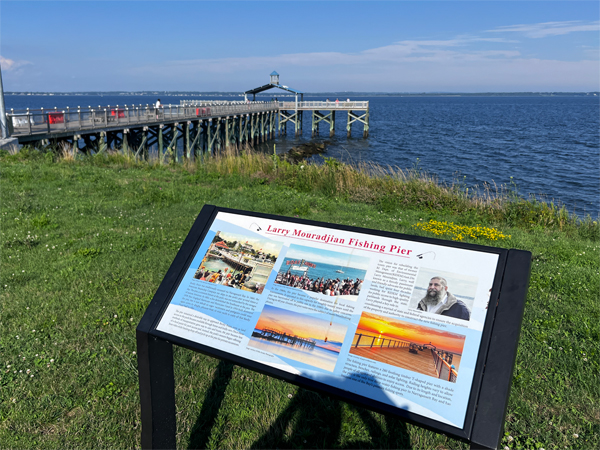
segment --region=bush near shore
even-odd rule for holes
[[[204,203],[411,234],[528,250],[533,253],[531,280],[511,392],[502,448],[599,448],[600,432],[598,370],[599,313],[597,306],[600,284],[598,219],[579,219],[554,205],[518,198],[513,190],[485,186],[476,194],[459,185],[443,186],[417,168],[405,172],[366,165],[354,168],[326,158],[324,164],[291,164],[277,157],[249,152],[207,158],[199,164],[138,163],[129,155],[111,154],[82,158],[26,149],[18,154],[0,156],[1,181],[0,355],[0,440],[3,448],[139,448],[140,420],[135,348],[135,327]],[[175,349],[178,420],[178,448],[467,448],[465,444],[390,418],[182,349]]]

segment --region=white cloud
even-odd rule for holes
[[[526,37],[535,38],[541,38],[549,36],[565,35],[574,32],[593,31],[597,32],[600,31],[600,21],[591,21],[587,22],[583,21],[564,21],[562,22],[549,22],[534,24],[523,24],[499,27],[492,30],[487,30],[487,32],[501,33],[506,32],[516,32],[524,34]]]
[[[420,41],[401,41],[392,44],[355,53],[329,52],[319,52],[288,54],[269,56],[255,56],[232,58],[182,60],[168,61],[162,64],[135,68],[131,71],[136,74],[149,73],[166,73],[176,71],[180,73],[232,73],[257,69],[265,67],[327,67],[338,66],[371,67],[378,65],[423,62],[434,62],[442,63],[466,61],[480,61],[501,58],[514,58],[520,56],[520,52],[513,50],[467,50],[468,45],[477,41],[507,42],[501,39],[459,38],[450,40]]]
[[[22,60],[23,61],[17,61],[0,56],[0,65],[2,69],[8,72],[9,71],[13,71],[23,66],[32,64],[31,62]]]
[[[492,45],[479,45],[490,40],[477,37],[460,36],[449,40],[407,40],[354,53],[332,52],[317,52],[215,59],[203,59],[168,61],[155,65],[129,69],[129,74],[137,78],[150,76],[156,79],[164,79],[180,85],[201,85],[221,83],[223,89],[249,88],[247,82],[275,69],[285,77],[284,83],[306,91],[349,90],[389,91],[404,92],[442,91],[457,92],[522,91],[597,90],[599,74],[597,59],[592,57],[579,61],[563,61],[552,59],[526,58],[516,49],[512,41],[492,38]],[[498,45],[507,42],[513,44],[504,48]]]

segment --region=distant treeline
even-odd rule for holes
[[[350,92],[308,92],[303,94],[308,97],[463,97],[487,97],[491,96],[500,97],[520,97],[524,96],[533,97],[566,96],[578,96],[582,97],[589,96],[600,96],[600,91],[593,92],[515,92],[457,93],[442,92],[422,93]],[[104,95],[109,96],[145,96],[143,95],[154,96],[160,95],[167,96],[218,96],[220,97],[243,96],[242,92],[222,92],[210,91],[206,92],[184,91],[145,91],[133,92],[111,91],[91,91],[89,92],[5,92],[5,95],[25,95],[86,96]],[[257,94],[257,97],[273,97],[273,92],[262,94]],[[294,97],[294,94],[277,94],[277,97]]]

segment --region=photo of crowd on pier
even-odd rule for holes
[[[261,294],[266,284],[282,246],[280,242],[268,239],[241,235],[227,232],[217,231],[200,265],[195,273],[194,278],[198,280]]]
[[[283,261],[274,283],[328,296],[335,296],[352,300],[356,300],[360,293],[369,263],[369,259],[365,257],[315,248],[295,245],[291,245],[286,257]]]

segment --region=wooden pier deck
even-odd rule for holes
[[[408,347],[397,348],[361,347],[351,347],[350,352],[355,355],[391,365],[399,367],[419,373],[437,378],[438,376],[436,371],[433,357],[431,352],[428,348],[426,351],[419,351],[418,354],[410,353]]]

